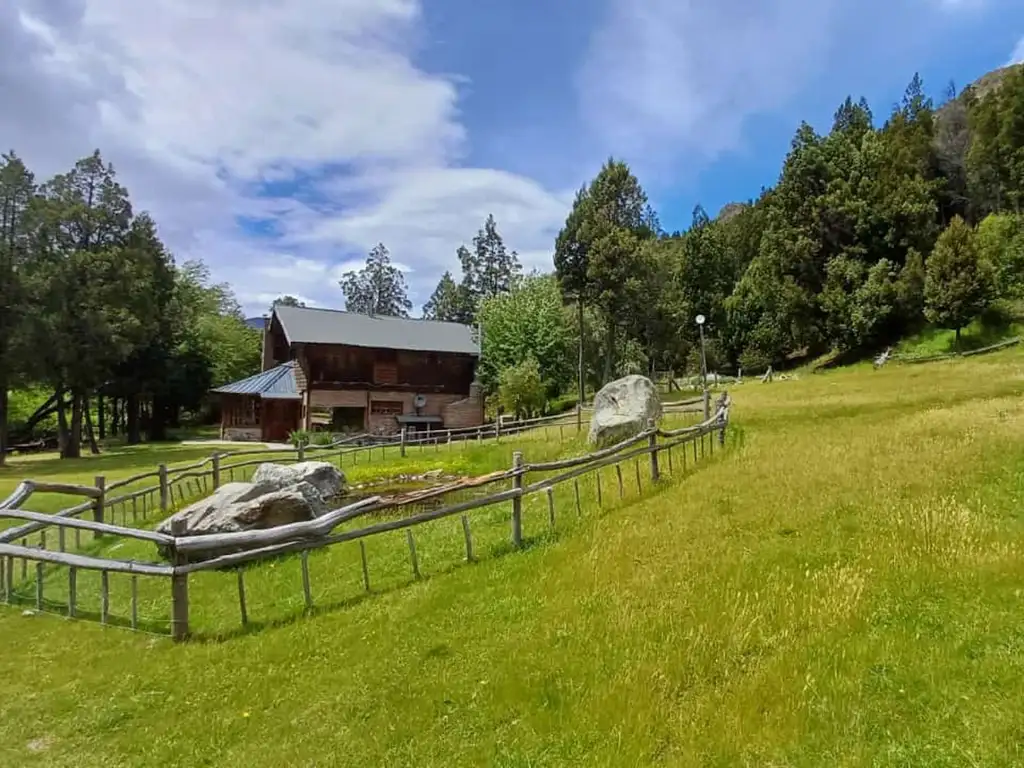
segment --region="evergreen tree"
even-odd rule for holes
[[[389,253],[383,244],[379,244],[370,251],[364,268],[357,272],[351,271],[344,274],[340,284],[346,299],[346,310],[362,314],[407,317],[412,305],[407,296],[406,284],[402,272],[391,264]]]
[[[0,466],[5,461],[8,438],[8,394],[19,373],[26,370],[28,359],[22,341],[30,308],[24,284],[27,262],[31,255],[32,222],[31,217],[37,191],[33,175],[14,153],[0,155]]]
[[[961,330],[986,308],[994,296],[994,282],[991,265],[981,257],[975,232],[958,216],[940,236],[930,257],[926,262],[925,295],[925,313],[929,321],[941,327],[953,329],[956,334],[956,342],[959,349]]]
[[[470,324],[474,318],[465,286],[456,284],[450,272],[446,271],[423,308],[423,318],[428,319]]]
[[[473,251],[460,246],[458,252],[463,274],[462,286],[474,314],[481,301],[491,298],[510,291],[514,280],[521,270],[516,251],[508,251],[499,232],[493,215],[488,215],[484,225],[473,239]]]

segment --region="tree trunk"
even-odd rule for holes
[[[114,436],[121,434],[122,430],[121,426],[122,422],[123,404],[123,399],[116,396],[111,398],[111,435]]]
[[[66,411],[66,404],[64,400],[64,391],[59,387],[56,394],[56,409],[58,420],[58,443],[60,455],[64,459],[69,440],[67,416]]]
[[[9,403],[8,386],[5,374],[0,373],[0,468],[5,464],[8,446],[8,407]]]
[[[582,299],[577,299],[578,319],[579,340],[578,357],[578,405],[582,407],[585,400],[584,347],[584,305]]]
[[[613,320],[609,317],[606,321],[606,344],[604,366],[604,371],[602,384],[608,384],[612,379],[616,329]]]
[[[106,399],[102,393],[97,393],[97,422],[99,439],[102,440],[106,438]]]
[[[76,459],[81,457],[81,444],[83,413],[83,396],[77,391],[72,391],[71,398],[71,418],[67,435],[68,435],[62,458]]]
[[[91,415],[91,409],[89,400],[86,395],[83,399],[83,407],[87,439],[89,444],[90,452],[93,455],[99,455],[100,451],[96,438]]]
[[[961,328],[955,328],[955,352],[959,354],[961,345]]]
[[[139,403],[137,394],[131,393],[125,398],[124,407],[125,420],[127,437],[127,444],[134,445],[141,443],[139,411]]]
[[[166,440],[166,409],[164,404],[160,398],[155,396],[151,403],[151,413],[147,432],[149,440],[154,442]]]

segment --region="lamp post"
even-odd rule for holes
[[[706,319],[703,314],[698,314],[696,317],[696,322],[699,328],[701,349],[701,369],[702,383],[705,390],[707,389],[707,372],[704,335],[703,328]]]
[[[705,421],[710,418],[710,399],[707,384],[707,372],[705,346],[703,327],[706,319],[703,314],[698,314],[695,319],[699,329],[701,348],[701,371],[703,391],[703,400]]]

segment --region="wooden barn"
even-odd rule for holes
[[[299,429],[320,430],[339,434],[354,433],[393,434],[405,427],[415,430],[455,429],[483,424],[484,402],[475,377],[480,353],[475,328],[457,323],[364,315],[334,310],[278,306],[264,323],[262,373],[212,390],[221,399],[221,438],[270,442],[286,440],[291,431]]]

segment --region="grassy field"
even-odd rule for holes
[[[402,535],[376,542],[370,555],[374,593],[363,594],[354,546],[311,558],[316,611],[305,617],[297,562],[281,561],[248,575],[250,631],[221,631],[237,619],[235,580],[228,574],[199,578],[191,589],[198,640],[189,644],[0,607],[0,765],[79,766],[219,765],[494,766],[785,765],[801,766],[1020,765],[1024,759],[1024,352],[1012,350],[984,357],[918,366],[859,367],[770,384],[748,383],[734,389],[734,428],[726,451],[655,488],[631,485],[620,502],[607,476],[602,508],[587,485],[582,516],[562,491],[556,532],[548,532],[543,501],[526,504],[527,549],[507,549],[507,514],[495,510],[473,520],[481,562],[463,565],[459,523],[453,519],[416,534],[424,580],[413,581]],[[512,443],[416,458],[426,465],[505,466]],[[571,449],[522,438],[528,460]]]

